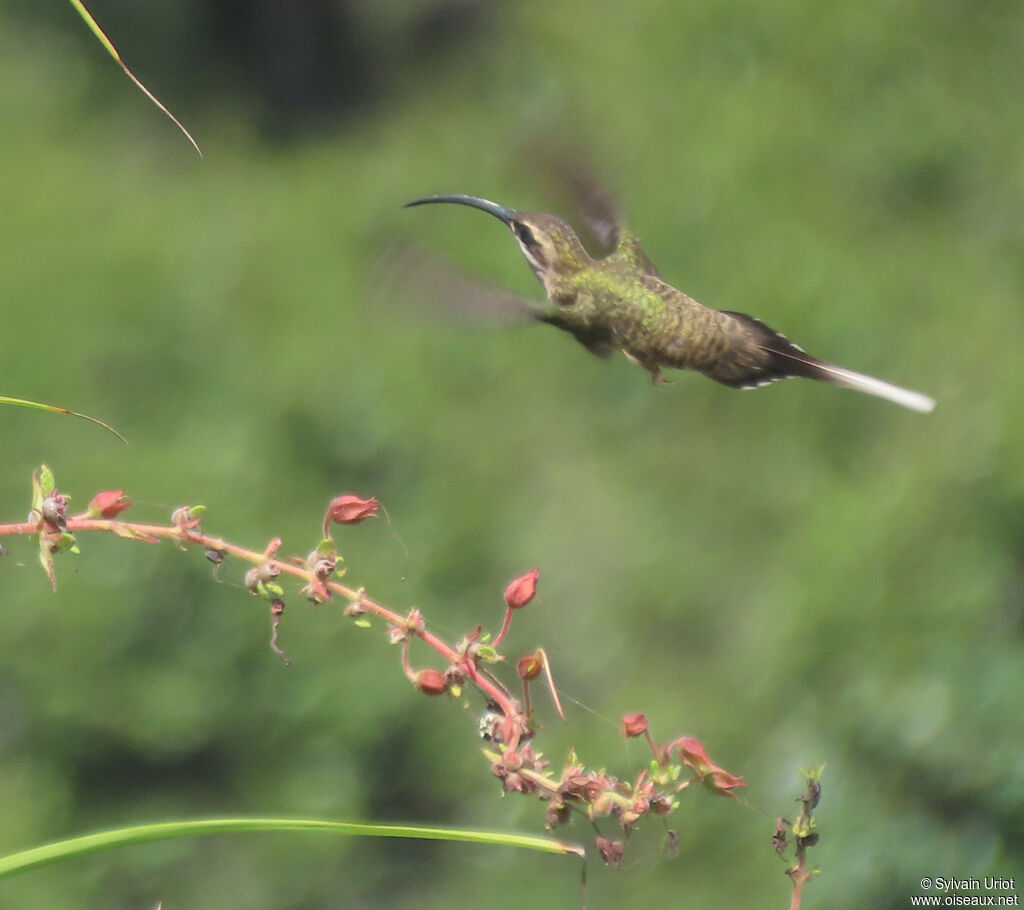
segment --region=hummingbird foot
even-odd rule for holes
[[[642,361],[633,354],[626,350],[621,351],[627,359],[646,370],[651,374],[652,384],[656,386],[667,384],[672,384],[672,380],[667,379],[661,375],[660,366],[650,366]]]

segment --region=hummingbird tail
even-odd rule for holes
[[[935,406],[935,401],[927,396],[827,362],[809,355],[783,335],[775,331],[759,320],[739,313],[728,313],[739,320],[749,329],[755,332],[759,348],[770,356],[770,362],[760,368],[757,375],[751,377],[743,386],[750,388],[783,378],[800,377],[822,381],[885,399],[912,410],[924,413],[931,412]]]
[[[915,391],[893,385],[882,380],[803,355],[805,360],[811,365],[812,372],[801,374],[807,376],[888,400],[909,409],[924,413],[931,412],[935,407],[935,401],[931,398]]]

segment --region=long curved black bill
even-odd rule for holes
[[[491,201],[478,197],[461,194],[451,194],[447,195],[437,195],[420,198],[405,204],[406,208],[425,204],[440,203],[447,203],[460,204],[479,209],[490,214],[509,226],[516,214],[515,210],[507,208]]]

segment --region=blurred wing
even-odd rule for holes
[[[549,135],[533,137],[523,144],[521,160],[531,162],[531,170],[539,163],[540,171],[553,190],[560,195],[570,209],[568,220],[576,229],[588,252],[596,258],[604,258],[616,248],[623,219],[615,194],[596,176],[597,172],[580,144],[565,144],[552,146]]]
[[[656,267],[644,251],[636,237],[626,230],[624,216],[615,193],[597,178],[595,171],[587,165],[585,155],[570,156],[564,153],[558,156],[548,154],[548,167],[553,179],[569,196],[577,217],[571,220],[583,227],[593,242],[583,244],[595,258],[604,258],[617,251],[630,260],[632,264],[646,274],[660,278]]]
[[[594,239],[593,253],[598,259],[608,255],[617,247],[623,222],[623,215],[614,193],[596,179],[593,173],[583,166],[564,164],[556,165],[556,177],[570,195],[578,214],[578,219]]]
[[[546,314],[539,314],[536,318],[545,323],[556,327],[572,335],[589,352],[601,358],[607,358],[618,349],[607,327],[591,327],[585,329],[567,324],[558,312]]]
[[[463,324],[505,325],[543,319],[547,312],[545,308],[516,293],[478,278],[443,257],[406,242],[397,242],[384,252],[370,280],[369,296],[373,304],[415,311],[416,316],[450,315]]]

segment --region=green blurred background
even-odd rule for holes
[[[500,624],[504,582],[533,565],[542,569],[541,596],[512,626],[511,655],[545,645],[570,708],[563,726],[542,700],[538,747],[558,766],[573,745],[587,762],[627,775],[645,762],[643,750],[618,738],[618,716],[643,709],[660,739],[688,733],[749,784],[743,795],[764,814],[694,791],[671,820],[682,841],[678,858],[663,858],[659,823],[647,824],[616,874],[590,860],[589,906],[787,907],[789,884],[769,842],[775,816],[795,813],[801,768],[827,760],[816,861],[824,873],[806,889],[804,908],[905,908],[923,876],[1024,876],[1024,450],[1021,339],[1024,334],[1024,6],[999,0],[715,2],[306,2],[299,4],[98,0],[90,5],[128,63],[197,135],[205,160],[130,86],[66,3],[1,2],[0,393],[56,402],[109,420],[131,440],[127,448],[91,425],[12,408],[2,409],[0,517],[11,522],[27,514],[32,468],[46,461],[80,508],[100,489],[126,488],[137,520],[162,520],[181,503],[207,504],[206,530],[257,549],[279,534],[288,554],[308,551],[329,497],[348,490],[381,497],[410,552],[408,561],[382,521],[338,532],[352,581],[402,611],[415,604],[448,636]],[[292,667],[269,652],[266,609],[240,587],[243,566],[228,563],[219,585],[199,553],[82,535],[82,556],[59,558],[59,592],[51,594],[28,540],[9,540],[0,568],[5,616],[0,678],[0,852],[122,823],[211,815],[282,814],[542,831],[542,804],[501,794],[478,750],[478,701],[425,700],[410,688],[381,632],[356,630],[334,604],[314,609],[292,594],[281,631]],[[525,210],[557,208],[535,149],[576,143],[602,164],[664,277],[709,305],[756,314],[821,356],[936,396],[939,409],[926,418],[857,394],[799,381],[741,394],[686,373],[661,389],[621,357],[602,363],[550,328],[464,326],[411,300],[381,300],[371,281],[385,240],[404,234],[524,293],[540,293],[506,231],[479,213],[441,208],[402,212],[401,203],[428,192],[473,192]],[[78,860],[0,884],[2,907],[448,908],[578,905],[578,868],[570,861],[504,849],[253,835],[149,845]],[[564,835],[590,843],[580,822]]]

